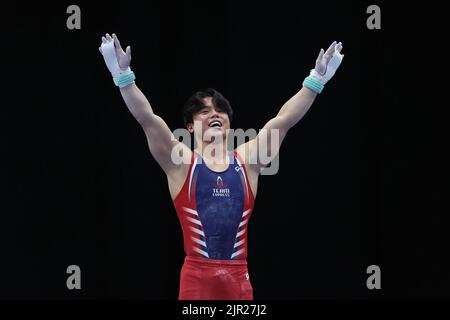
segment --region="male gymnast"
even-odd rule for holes
[[[257,191],[258,179],[262,169],[268,164],[260,160],[258,149],[262,149],[273,158],[278,154],[280,145],[288,131],[303,117],[325,85],[335,73],[343,58],[342,51],[342,43],[333,42],[326,51],[321,48],[314,67],[304,81],[301,89],[283,105],[276,116],[268,121],[255,138],[238,146],[232,150],[228,150],[228,138],[233,112],[229,102],[221,93],[211,88],[197,92],[188,99],[184,107],[184,121],[186,128],[195,138],[196,146],[193,150],[175,137],[162,118],[155,114],[151,105],[135,83],[135,76],[130,67],[131,55],[130,45],[124,51],[116,35],[106,34],[102,39],[100,50],[115,83],[119,88],[124,101],[129,110],[145,132],[151,154],[166,174],[170,194],[182,227],[184,243],[185,259],[180,276],[179,300],[253,300],[253,290],[249,277],[247,266],[247,230]],[[270,141],[269,135],[261,133],[276,129],[278,133],[278,142]],[[174,154],[180,155],[182,161],[174,161]]]

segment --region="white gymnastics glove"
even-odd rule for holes
[[[315,68],[311,70],[310,76],[324,85],[333,77],[336,71],[340,65],[344,57],[344,55],[340,53],[343,47],[341,42],[337,43],[334,41],[330,46],[325,53],[322,48],[316,61]]]
[[[131,55],[131,49],[129,45],[126,49],[126,52],[124,52],[116,35],[114,33],[112,38],[108,33],[106,36],[102,37],[102,43],[99,49],[100,53],[102,54],[106,64],[113,77],[114,83],[121,88],[122,88],[134,82],[135,76],[130,67]]]
[[[108,34],[102,38],[102,43],[99,49],[102,54],[106,64],[113,77],[124,75],[131,72],[130,66],[131,56],[131,49],[129,45],[126,49],[126,52],[124,52],[116,35],[113,32],[113,38]]]

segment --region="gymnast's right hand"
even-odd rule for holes
[[[115,84],[121,88],[125,87],[129,84],[134,83],[135,76],[130,67],[131,55],[131,49],[129,45],[124,52],[117,37],[113,32],[113,38],[108,34],[102,37],[102,43],[99,50],[103,57],[107,66],[113,77]]]
[[[99,49],[111,74],[115,77],[122,75],[129,70],[131,58],[131,49],[129,45],[124,52],[117,37],[113,32],[112,37],[107,33],[106,35],[102,37],[102,43]]]

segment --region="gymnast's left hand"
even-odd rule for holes
[[[315,67],[310,74],[313,76],[324,85],[333,77],[336,71],[340,65],[344,57],[344,55],[340,53],[343,47],[342,42],[338,42],[334,41],[325,52],[321,49],[318,56],[316,60]]]

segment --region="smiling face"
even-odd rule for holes
[[[201,100],[205,106],[193,115],[193,123],[190,123],[186,126],[190,133],[195,133],[196,138],[201,136],[202,141],[210,141],[211,137],[218,136],[222,136],[223,140],[225,140],[227,132],[227,129],[230,129],[230,121],[227,112],[218,108],[212,101],[212,97],[206,97]]]

